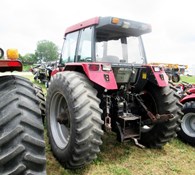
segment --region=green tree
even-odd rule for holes
[[[53,42],[46,40],[40,40],[42,41],[38,41],[37,46],[37,50],[36,48],[35,54],[38,59],[38,60],[48,62],[46,61],[51,61],[59,59],[58,58],[58,49],[57,44],[56,46]]]
[[[37,62],[38,60],[36,56],[34,55],[36,54],[28,53],[23,56],[20,55],[19,57],[24,64],[26,63],[29,64],[29,63],[32,64]]]

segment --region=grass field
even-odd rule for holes
[[[181,76],[181,81],[184,81],[190,83],[195,83],[195,76]]]
[[[101,151],[97,159],[90,164],[83,168],[78,170],[73,171],[69,170],[65,170],[56,160],[51,153],[46,134],[47,131],[45,130],[46,151],[47,163],[47,174],[50,175],[195,175],[195,147],[190,146],[182,142],[176,138],[164,146],[163,149],[142,149],[136,146],[130,141],[123,143],[116,142],[116,138],[114,133],[107,134],[107,132],[103,137],[103,144],[101,147]],[[182,77],[182,80],[190,82],[195,83],[195,77]],[[32,75],[26,75],[26,77],[33,81]],[[42,86],[45,92],[46,94],[46,89]]]

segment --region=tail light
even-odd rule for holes
[[[89,64],[89,70],[92,71],[99,71],[100,67],[100,65],[98,64]]]
[[[22,66],[21,62],[17,61],[9,61],[8,63],[8,67],[21,67]]]

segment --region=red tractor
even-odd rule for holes
[[[7,59],[0,59],[0,73],[1,71],[0,80],[0,174],[2,175],[15,174],[13,175],[35,174],[39,174],[43,175],[46,174],[45,142],[44,141],[44,129],[42,121],[42,116],[43,118],[45,108],[44,105],[44,96],[42,92],[42,89],[32,84],[28,79],[18,76],[11,74],[2,74],[5,72],[22,71],[22,63],[18,60],[18,53],[16,49],[8,49],[7,54]],[[4,51],[0,47],[0,58],[4,57]]]
[[[47,95],[46,102],[46,116],[49,141],[53,154],[65,168],[75,169],[81,167],[95,159],[102,143],[102,136],[105,131],[111,131],[116,133],[117,139],[121,142],[132,139],[138,146],[145,147],[160,148],[165,144],[175,137],[179,127],[179,121],[182,114],[181,110],[182,106],[174,88],[168,84],[168,77],[161,67],[157,66],[147,65],[146,57],[142,40],[141,35],[147,33],[151,32],[151,26],[147,24],[130,20],[113,17],[96,17],[67,28],[65,33],[63,46],[60,60],[59,67],[52,72],[52,76]]]
[[[195,145],[195,84],[191,84],[184,82],[176,86],[180,90],[178,91],[181,96],[181,103],[184,104],[183,110],[182,110],[184,114],[182,117],[181,124],[181,129],[178,133],[179,138],[185,142],[191,144],[191,145]]]

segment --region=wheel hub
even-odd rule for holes
[[[195,137],[195,113],[188,113],[184,115],[182,120],[181,127],[184,133],[191,137]]]
[[[191,127],[195,132],[195,114],[193,119],[192,117],[191,123]]]
[[[64,149],[67,145],[69,141],[70,135],[70,121],[69,123],[70,115],[68,110],[68,106],[65,99],[63,95],[59,93],[55,93],[57,94],[54,94],[52,100],[51,99],[50,116],[50,124],[52,132],[52,136],[56,144],[59,148]]]
[[[68,115],[66,111],[65,111],[61,113],[57,116],[57,122],[58,120],[59,124],[62,124],[67,125],[68,123],[68,119],[67,115]]]

